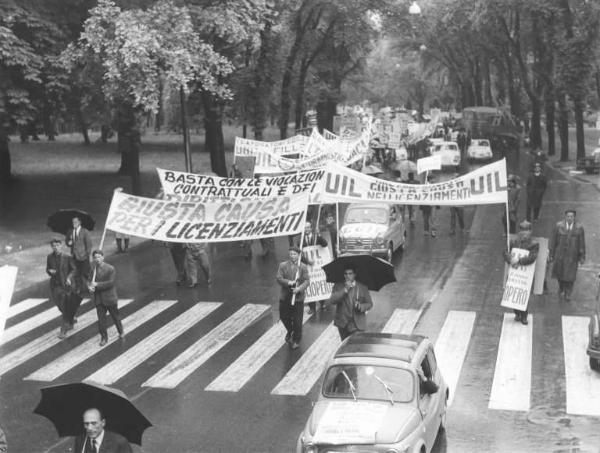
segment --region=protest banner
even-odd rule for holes
[[[512,309],[523,311],[527,310],[531,287],[533,281],[535,269],[535,263],[528,265],[520,265],[517,267],[510,267],[505,285],[501,306]],[[529,252],[526,249],[514,248],[511,251],[511,257],[516,257],[520,258],[528,256]]]
[[[217,199],[205,202],[184,202],[140,197],[119,192],[114,192],[106,223],[106,228],[116,232],[166,242],[194,243],[205,242],[221,242],[256,239],[297,234],[303,232],[305,215],[308,202],[308,193],[304,192],[294,195],[253,199],[233,199],[229,200]]]
[[[309,271],[310,283],[305,292],[305,303],[315,302],[328,299],[331,295],[333,284],[326,281],[326,276],[321,267],[332,261],[332,257],[329,248],[316,245],[303,247],[302,252],[305,257],[314,264],[307,266]]]
[[[323,135],[325,139],[330,140],[335,140],[339,139],[339,136],[330,131],[326,129],[323,129]]]
[[[13,293],[17,275],[18,268],[15,266],[5,265],[0,267],[0,341],[4,331],[5,325],[8,315],[9,308]]]
[[[302,156],[309,138],[303,135],[296,135],[287,139],[271,142],[266,142],[236,137],[234,147],[234,163],[239,156],[255,156],[256,160],[254,169],[255,173],[269,173],[278,172],[282,170],[272,171],[277,168],[275,163],[271,161],[280,156]]]
[[[187,202],[204,202],[219,198],[232,199],[253,198],[251,199],[268,198],[305,193],[316,193],[325,172],[323,169],[302,172],[286,175],[251,178],[225,178],[209,175],[203,175],[172,170],[156,168],[164,194],[171,200]]]
[[[479,168],[469,173],[450,180],[433,184],[422,185],[406,184],[384,180],[366,175],[332,162],[327,165],[325,175],[321,181],[322,187],[317,189],[322,203],[348,202],[370,202],[379,201],[389,203],[420,205],[442,205],[446,206],[506,203],[507,199],[506,161],[502,160]]]
[[[417,160],[417,173],[420,174],[427,171],[436,170],[440,170],[442,166],[441,154],[437,154],[429,157],[421,158]]]

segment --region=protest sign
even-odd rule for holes
[[[378,201],[390,203],[421,205],[443,205],[447,206],[503,203],[507,202],[506,161],[502,160],[479,168],[469,173],[450,180],[433,184],[422,185],[406,184],[378,179],[331,162],[326,166],[326,172],[321,182],[322,186],[318,191],[321,195],[320,199],[322,203],[349,202],[371,202]]]
[[[107,217],[106,228],[119,233],[167,242],[195,243],[202,242],[220,242],[257,239],[269,237],[299,234],[303,229],[309,194],[305,192],[294,195],[253,199],[233,199],[227,200],[219,199],[203,202],[186,202],[139,197],[115,191]]]
[[[535,263],[528,265],[520,265],[517,267],[510,266],[501,303],[501,306],[522,311],[526,311],[528,303],[535,270]],[[514,247],[511,251],[511,257],[516,257],[520,258],[528,256],[529,251]]]
[[[14,266],[5,265],[0,268],[0,340],[1,340],[8,315],[9,308],[12,297],[17,275],[18,268]]]
[[[277,168],[275,161],[280,156],[302,156],[309,138],[302,135],[296,135],[287,139],[273,142],[266,142],[236,137],[234,148],[234,163],[239,156],[255,156],[256,160],[254,169],[255,173],[266,173],[281,172]]]
[[[305,292],[305,303],[314,302],[328,299],[331,295],[333,284],[326,281],[326,276],[321,267],[332,261],[332,257],[329,248],[316,245],[312,246],[303,247],[302,251],[308,262],[314,263],[307,266],[309,271],[310,283]]]
[[[437,154],[429,157],[421,158],[417,160],[417,173],[420,174],[426,171],[437,170],[441,170],[442,164],[441,155]]]
[[[358,402],[348,401],[333,401],[328,404],[319,420],[313,440],[316,443],[320,443],[336,445],[342,444],[374,444],[376,441],[376,436],[384,417],[389,412],[385,404],[362,401]]]

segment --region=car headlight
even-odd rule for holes
[[[384,239],[382,235],[378,235],[375,239],[375,244],[379,246],[383,245],[384,243]]]
[[[303,445],[303,452],[306,453],[318,453],[318,447],[315,445],[311,443],[310,443]]]

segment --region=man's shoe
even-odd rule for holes
[[[309,315],[315,314],[315,310],[312,308],[310,308],[307,313]]]
[[[291,341],[291,333],[287,333],[285,337],[285,341],[286,343],[290,343]]]
[[[521,323],[524,325],[528,325],[528,321],[527,316],[522,316],[521,319]]]
[[[102,347],[106,345],[107,344],[107,340],[106,338],[102,338],[99,344],[100,347]]]
[[[519,321],[521,321],[521,315],[519,314],[515,314],[514,320],[518,322]]]
[[[60,338],[61,340],[66,338],[67,336],[65,332],[61,330],[58,336],[59,340]]]
[[[300,345],[299,344],[298,342],[292,342],[291,345],[291,349],[293,350],[298,349]]]

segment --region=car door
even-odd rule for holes
[[[423,418],[423,422],[425,430],[425,434],[424,434],[427,451],[430,451],[436,439],[440,421],[439,410],[440,394],[440,390],[433,394],[426,394],[420,388],[420,394],[419,407]],[[427,354],[425,354],[421,362],[421,368],[425,377],[435,381],[434,377],[436,373],[437,369],[435,362],[432,364],[429,359]]]

